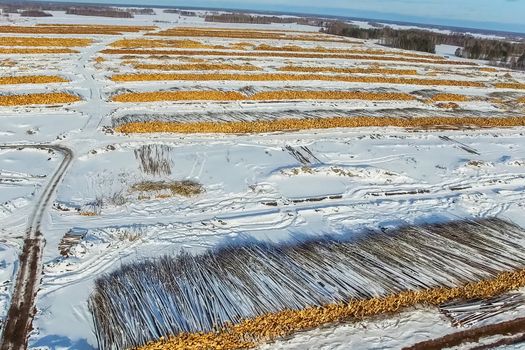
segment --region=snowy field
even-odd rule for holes
[[[41,195],[65,156],[37,145],[60,145],[73,151],[73,159],[42,216],[41,229],[45,243],[42,260],[43,274],[36,301],[36,312],[29,340],[29,349],[97,349],[93,320],[86,304],[97,278],[127,263],[183,252],[198,253],[217,246],[259,240],[275,242],[293,241],[298,236],[398,227],[408,224],[435,223],[464,218],[500,217],[525,227],[525,127],[473,129],[465,128],[420,130],[389,127],[338,128],[253,134],[169,133],[121,134],[115,128],[129,122],[241,122],[345,116],[406,117],[521,117],[525,111],[525,74],[455,58],[455,47],[441,46],[435,55],[384,48],[368,41],[339,42],[318,40],[317,28],[293,24],[252,25],[208,23],[201,17],[185,17],[156,10],[157,15],[123,19],[75,16],[57,12],[48,18],[1,17],[0,26],[50,24],[157,26],[152,31],[125,32],[121,35],[0,33],[0,37],[92,38],[91,45],[73,48],[79,53],[31,54],[0,53],[0,76],[57,75],[69,80],[62,83],[0,85],[0,95],[65,92],[78,96],[81,101],[65,104],[0,106],[0,145],[13,146],[0,149],[0,321],[7,313],[26,230]],[[307,331],[276,342],[262,345],[260,349],[348,349],[396,349],[459,331],[437,308],[416,307],[398,314]],[[158,36],[163,29],[189,27],[275,30],[316,40]],[[113,81],[114,74],[266,74],[322,75],[321,79],[286,80],[201,80],[161,78],[148,81]],[[147,102],[118,102],[111,100],[122,93],[211,91],[243,93],[247,100],[159,100]],[[287,91],[351,92],[406,94],[410,99],[288,99],[248,100],[251,95]],[[104,50],[126,49],[112,44],[121,39],[192,40],[202,45],[196,48],[150,47],[155,53],[112,53]],[[141,183],[191,180],[202,185],[202,192],[191,197],[173,195],[164,191],[140,191],[136,185]],[[480,322],[476,326],[525,316],[525,309],[520,307]],[[297,57],[286,53],[323,52],[327,57]],[[310,72],[286,72],[287,66],[310,67]],[[334,76],[357,77],[361,81],[322,80]],[[257,69],[252,72],[231,68],[249,63]],[[258,45],[289,48],[280,50],[255,50]],[[339,49],[365,57],[342,58]],[[199,54],[173,53],[181,49],[206,51]],[[207,69],[206,65],[229,65],[229,69]],[[226,56],[210,54],[209,50],[229,52]],[[248,56],[245,51],[267,53],[262,56]],[[246,51],[235,46],[240,42],[249,43]],[[148,161],[163,165],[151,170]],[[201,64],[189,70],[180,65]],[[167,65],[179,65],[179,70],[169,70]],[[202,47],[220,45],[221,49]],[[408,74],[394,71],[411,70]]]

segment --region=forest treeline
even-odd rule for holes
[[[283,23],[296,23],[304,25],[316,26],[320,27],[324,25],[327,21],[320,19],[316,18],[300,17],[288,17],[266,16],[251,15],[243,13],[224,13],[220,14],[207,15],[205,18],[206,22],[238,23],[260,24]]]
[[[154,10],[151,8],[128,8],[125,10],[135,15],[154,15],[156,14]]]
[[[164,9],[163,12],[165,13],[169,13],[178,14],[182,16],[192,17],[196,17],[197,15],[197,13],[193,11],[189,11],[176,9]]]
[[[525,43],[512,43],[507,41],[488,39],[466,38],[464,44],[456,52],[456,56],[474,59],[488,60],[491,64],[495,65],[508,66],[509,68],[516,69],[525,70]]]
[[[100,7],[101,8],[93,7],[73,7],[75,8],[70,8],[66,10],[66,14],[78,15],[83,16],[94,16],[105,17],[126,18],[133,18],[134,16],[129,12],[114,8]]]
[[[44,11],[36,10],[27,10],[20,12],[20,16],[23,17],[52,17],[52,14]]]
[[[381,45],[408,50],[421,51],[435,54],[435,45],[446,44],[460,47],[455,53],[458,57],[487,60],[490,64],[514,69],[525,70],[525,42],[521,42],[498,39],[481,38],[465,33],[442,33],[421,29],[396,29],[377,23],[370,22],[373,28],[362,28],[345,22],[313,17],[283,17],[263,15],[257,15],[238,12],[234,13],[212,13],[205,16],[205,21],[210,22],[260,24],[281,23],[295,23],[305,25],[321,27],[321,32],[329,34],[365,39],[376,39]],[[15,0],[0,5],[4,14],[22,12],[22,16],[50,16],[45,11],[65,11],[69,14],[95,16],[130,18],[136,15],[150,15],[155,14],[154,10],[146,8],[140,9],[121,9],[113,7],[94,5],[87,5],[80,7],[57,3],[40,3]],[[198,16],[196,12],[177,9],[164,9],[165,13],[176,13],[183,16]]]
[[[14,14],[19,13],[23,16],[28,17],[40,17],[51,16],[53,15],[45,11],[65,11],[66,14],[86,16],[111,17],[122,18],[133,18],[135,13],[137,15],[155,14],[154,10],[145,8],[133,8],[125,9],[101,5],[85,5],[79,6],[65,3],[65,4],[49,2],[19,1],[10,1],[6,3],[0,2],[0,6],[2,10],[2,14]]]
[[[488,60],[491,64],[516,69],[525,70],[525,43],[521,42],[512,42],[501,39],[492,39],[480,38],[464,33],[452,33],[448,34],[419,29],[401,30],[388,27],[362,28],[346,23],[333,21],[320,31],[330,34],[365,39],[378,39],[380,44],[391,47],[403,49],[435,53],[435,46],[441,44],[453,45],[461,47],[454,53],[459,57],[473,59]]]

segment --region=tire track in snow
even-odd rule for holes
[[[0,339],[0,350],[12,350],[27,349],[28,334],[32,329],[32,323],[36,310],[36,296],[39,288],[42,271],[42,262],[45,240],[41,231],[41,223],[57,187],[73,158],[73,152],[68,148],[62,146],[46,145],[2,145],[0,149],[16,149],[27,148],[52,150],[62,154],[64,159],[50,179],[37,202],[33,212],[30,217],[23,249],[20,258],[15,287],[12,294],[11,302]]]

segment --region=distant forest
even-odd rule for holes
[[[96,16],[105,17],[126,18],[132,18],[134,17],[132,13],[118,9],[114,8],[110,8],[82,7],[74,7],[66,10],[66,14],[78,15],[85,16]]]
[[[507,41],[487,39],[478,39],[469,37],[471,38],[466,38],[462,46],[464,48],[456,50],[456,56],[475,59],[489,60],[494,65],[499,65],[508,66],[514,69],[525,70],[525,43],[512,43]]]
[[[377,39],[380,45],[403,49],[434,53],[436,45],[443,44],[459,46],[454,55],[464,58],[486,60],[492,65],[499,66],[520,70],[525,70],[525,42],[513,42],[503,39],[492,39],[480,38],[464,33],[454,33],[446,34],[423,29],[395,29],[378,23],[368,22],[373,28],[362,28],[345,22],[313,17],[285,17],[262,15],[255,15],[238,12],[230,13],[212,13],[205,16],[205,21],[210,22],[259,24],[282,23],[296,23],[304,25],[321,27],[320,31],[328,34],[365,39]],[[126,18],[131,18],[135,15],[155,15],[154,10],[150,8],[138,9],[123,9],[101,5],[86,5],[82,6],[49,2],[37,2],[16,0],[7,2],[0,0],[3,14],[19,13],[23,16],[34,17],[52,16],[47,11],[65,11],[69,14],[88,16],[96,16]],[[165,9],[164,13],[174,13],[184,16],[198,16],[196,12],[177,9]]]
[[[23,17],[52,17],[52,13],[51,15],[50,13],[38,10],[27,10],[20,12],[20,14]]]
[[[193,11],[188,11],[176,9],[164,9],[163,12],[165,13],[169,13],[178,14],[182,16],[191,17],[197,17],[197,13]]]
[[[462,33],[455,33],[447,34],[434,32],[427,30],[417,29],[403,30],[393,29],[389,27],[379,27],[366,29],[342,22],[335,21],[330,23],[324,28],[320,30],[328,34],[365,39],[377,39],[381,45],[403,49],[435,53],[435,46],[441,44],[453,45],[461,47],[455,53],[456,56],[464,58],[486,60],[490,61],[490,64],[514,69],[525,70],[525,43],[521,42],[511,42],[501,39],[490,39],[478,38],[468,34]]]
[[[326,24],[328,21],[316,18],[300,17],[288,17],[266,16],[251,15],[243,13],[224,13],[222,14],[207,15],[205,18],[206,23],[207,22],[240,23],[260,24],[283,23],[296,23],[300,24],[320,27]]]
[[[40,3],[36,2],[15,1],[1,4],[1,9],[3,14],[14,14],[18,13],[24,17],[48,17],[53,15],[44,11],[64,11],[68,14],[86,16],[110,17],[123,18],[132,18],[136,15],[154,15],[155,13],[153,9],[149,8],[128,8],[124,9],[101,5],[78,5],[54,3],[48,3],[44,2]]]

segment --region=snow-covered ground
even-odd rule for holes
[[[85,337],[92,346],[95,341],[86,329],[90,327],[90,318],[85,303],[94,278],[124,262],[157,255],[174,254],[182,250],[198,251],[243,236],[280,241],[293,237],[294,233],[315,234],[367,227],[390,226],[459,217],[502,216],[524,225],[522,216],[525,180],[525,164],[522,131],[498,131],[470,133],[452,132],[414,134],[401,131],[393,131],[384,136],[378,128],[358,131],[324,132],[242,137],[196,137],[175,141],[170,138],[155,138],[154,143],[169,145],[172,173],[163,179],[196,179],[204,185],[206,192],[194,199],[136,200],[129,191],[134,182],[152,177],[141,172],[133,150],[149,141],[122,143],[113,151],[104,147],[79,158],[59,190],[57,201],[62,208],[83,208],[98,197],[109,201],[116,192],[127,197],[124,205],[107,204],[98,217],[82,218],[73,210],[69,212],[51,212],[47,245],[56,249],[46,251],[45,274],[40,302],[42,313],[38,319],[39,331],[43,334],[67,334],[76,342]],[[58,258],[57,246],[63,234],[76,225],[88,230],[87,235],[68,258]],[[306,147],[318,158],[311,164],[303,165],[285,150],[285,146]],[[475,149],[481,155],[474,155],[459,147],[458,143],[442,140],[438,136],[445,136]],[[425,194],[388,196],[392,191],[428,190]],[[295,199],[331,197],[318,202],[293,203]],[[266,203],[277,202],[277,208]]]
[[[400,349],[408,345],[459,331],[458,329],[451,326],[450,321],[436,309],[424,308],[416,308],[401,313],[395,317],[378,317],[366,321],[318,329],[298,334],[288,339],[261,346],[260,350],[287,349],[302,349],[345,350],[351,343],[352,349],[368,349],[372,350],[393,349]],[[524,306],[511,312],[499,315],[478,324],[478,326],[504,321],[525,316]],[[517,344],[512,347],[502,347],[506,349],[525,349],[525,344]],[[459,347],[459,350],[466,347]]]
[[[2,324],[8,308],[11,294],[14,284],[18,262],[18,254],[22,244],[28,222],[28,218],[32,210],[32,203],[38,194],[39,190],[46,182],[47,175],[53,172],[59,158],[55,155],[42,150],[32,150],[0,149],[0,191],[2,195],[0,206],[0,220],[2,224],[0,232],[0,324]]]
[[[176,119],[180,121],[216,120],[248,120],[333,115],[428,116],[449,115],[485,117],[523,114],[525,106],[512,102],[525,91],[497,89],[491,85],[497,82],[525,82],[525,74],[505,71],[483,72],[478,66],[336,58],[324,59],[255,57],[198,57],[213,63],[251,63],[270,73],[285,65],[322,67],[416,69],[414,78],[485,82],[485,88],[432,85],[309,81],[278,82],[222,81],[168,81],[117,83],[108,79],[113,73],[140,72],[117,56],[98,53],[117,39],[142,37],[143,33],[131,33],[120,36],[82,35],[93,38],[94,44],[70,55],[1,55],[16,62],[14,66],[0,65],[0,75],[59,74],[72,80],[68,83],[41,85],[0,86],[1,93],[68,91],[83,97],[83,101],[65,106],[0,107],[0,144],[57,144],[73,149],[74,158],[41,225],[45,239],[44,274],[38,297],[36,317],[30,339],[30,349],[93,349],[97,346],[87,302],[96,278],[128,262],[183,251],[199,252],[219,244],[253,238],[275,241],[287,240],[297,234],[320,234],[468,217],[500,216],[524,226],[525,150],[525,128],[442,131],[418,131],[390,128],[334,129],[251,135],[119,135],[107,130],[122,118]],[[62,159],[44,150],[0,150],[0,316],[5,314],[27,221],[40,190]],[[263,345],[262,349],[295,348],[324,349],[370,349],[397,348],[457,331],[437,310],[418,308],[393,316],[306,332],[289,339]],[[420,97],[413,101],[365,101],[197,102],[109,103],[111,95],[124,91],[153,91],[170,89],[247,91],[300,90],[355,90],[405,92]],[[158,9],[155,16],[137,16],[133,19],[114,19],[66,15],[56,11],[51,18],[4,18],[0,21],[19,24],[54,23],[155,25],[162,29],[178,26],[197,26],[315,31],[319,28],[291,24],[255,25],[208,23],[201,18],[167,14]],[[195,198],[165,197],[156,194],[138,195],[131,187],[139,181],[184,180],[197,180],[206,190]],[[243,41],[276,46],[291,44],[313,49],[320,45],[327,48],[388,50],[368,41],[361,44],[241,39],[189,38],[200,42],[221,45]],[[170,170],[160,174],[150,174],[141,167],[140,148],[148,145],[158,148]],[[422,96],[440,92],[469,95],[473,100],[459,103],[456,111],[447,111]],[[84,233],[66,257],[61,255],[58,248],[65,234],[71,231]],[[139,63],[184,63],[184,56],[165,59],[138,57]],[[440,47],[438,54],[453,57],[453,47]],[[487,322],[525,314],[521,309]],[[401,50],[389,50],[388,57],[400,57]],[[352,74],[356,76],[387,76],[382,74]],[[94,57],[104,57],[104,62],[94,63]],[[96,216],[79,215],[96,211]]]
[[[448,29],[443,29],[437,28],[431,25],[426,26],[422,25],[405,25],[389,23],[383,23],[379,20],[373,22],[382,26],[389,27],[393,29],[406,30],[426,30],[442,34],[450,34],[453,32]],[[483,39],[505,39],[505,37],[491,34],[485,34],[474,32],[470,32],[466,31],[464,34]],[[370,25],[370,22],[364,21],[359,21],[353,20],[348,22],[361,28],[368,29],[374,28],[374,26]]]

